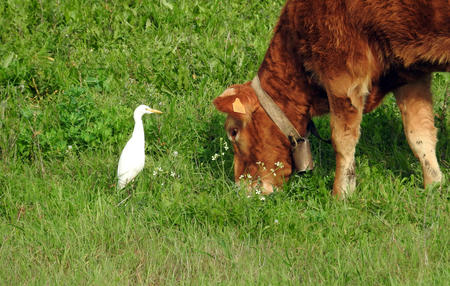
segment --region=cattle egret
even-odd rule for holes
[[[132,181],[143,168],[145,163],[145,139],[142,118],[143,114],[162,113],[161,111],[153,109],[145,105],[139,105],[134,112],[134,118],[135,124],[132,136],[126,144],[122,152],[119,160],[117,172],[118,180],[117,188],[120,190],[125,187],[128,182]]]

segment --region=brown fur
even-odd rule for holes
[[[282,109],[301,134],[305,134],[309,118],[330,112],[333,146],[336,152],[336,174],[333,193],[341,198],[355,189],[355,164],[354,157],[355,147],[359,139],[362,114],[371,111],[379,105],[387,92],[394,91],[401,112],[409,144],[422,164],[425,185],[442,179],[435,153],[436,135],[432,113],[429,74],[433,71],[441,70],[448,71],[450,60],[450,9],[447,0],[426,1],[422,0],[339,0],[308,0],[298,1],[292,0],[287,2],[281,14],[268,50],[258,72],[262,87]],[[217,109],[228,114],[226,128],[228,133],[237,130],[238,141],[231,135],[235,153],[235,177],[238,182],[240,175],[248,172],[254,177],[260,177],[265,184],[280,185],[292,172],[292,162],[287,139],[269,118],[260,105],[252,88],[247,84],[233,86],[233,92],[225,91],[228,95],[215,98],[214,103]],[[276,162],[282,162],[285,166],[278,176],[269,176],[258,169],[257,161],[263,162],[271,169]],[[239,97],[246,110],[245,114],[238,114],[231,109],[233,101]],[[420,141],[424,144],[415,144]]]

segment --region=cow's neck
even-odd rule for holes
[[[275,102],[282,110],[301,135],[305,135],[307,124],[310,119],[310,110],[309,96],[302,81],[302,76],[295,65],[295,61],[292,54],[288,52],[283,44],[283,40],[279,35],[275,34],[265,56],[258,72],[262,88],[270,95]]]
[[[262,88],[269,94],[286,115],[301,135],[305,135],[306,131],[307,125],[312,116],[320,115],[328,112],[328,103],[326,95],[322,88],[312,82],[312,77],[305,72],[302,57],[292,48],[300,44],[291,37],[296,34],[288,30],[291,29],[287,23],[282,24],[283,18],[281,18],[276,28],[274,35],[261,65],[258,72]]]

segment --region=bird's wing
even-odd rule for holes
[[[121,155],[119,161],[117,172],[119,179],[124,176],[131,177],[129,180],[133,178],[143,169],[145,161],[145,154],[143,148],[139,148],[138,143],[130,139],[127,143],[123,150]]]

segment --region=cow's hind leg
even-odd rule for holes
[[[424,185],[426,186],[434,182],[440,182],[442,178],[442,174],[437,161],[435,150],[437,139],[436,137],[437,131],[434,125],[434,117],[432,105],[432,96],[430,90],[431,77],[428,74],[427,76],[398,88],[395,92],[396,101],[401,113],[404,127],[404,131],[408,142],[414,154],[419,160],[422,167],[424,179]]]
[[[336,156],[336,166],[335,179],[333,187],[333,194],[342,199],[353,192],[356,188],[355,167],[355,148],[360,136],[360,126],[364,105],[365,97],[368,92],[368,87],[367,80],[357,80],[353,81],[348,78],[344,79],[336,83],[337,88],[331,86],[328,91],[328,95],[330,106],[330,123],[332,131],[332,141]]]

